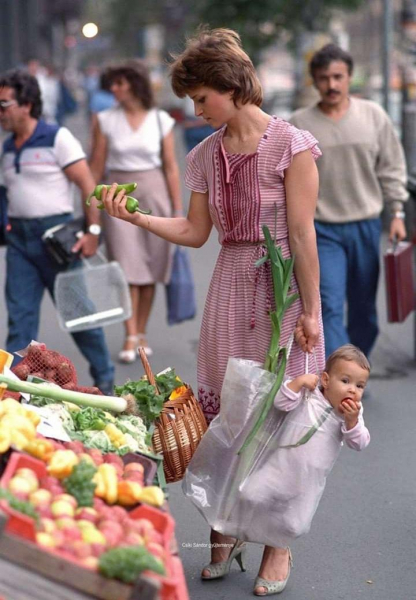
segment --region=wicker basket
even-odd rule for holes
[[[163,463],[166,482],[171,483],[181,480],[192,457],[208,426],[199,404],[194,396],[190,386],[186,384],[186,392],[172,401],[166,401],[160,416],[156,421],[152,440],[154,452],[163,454]],[[139,348],[139,352],[146,375],[149,381],[155,388],[157,393],[159,393],[154,376],[143,348]]]

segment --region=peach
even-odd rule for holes
[[[150,543],[146,544],[146,549],[154,556],[164,561],[165,557],[165,550],[162,545],[159,544],[155,542],[148,542]]]
[[[52,494],[49,490],[40,488],[32,492],[29,497],[30,502],[36,507],[45,506],[49,505],[52,499]]]
[[[52,548],[56,547],[55,539],[54,538],[50,533],[43,532],[39,532],[37,533],[36,534],[36,543],[40,545],[47,548]]]
[[[73,504],[63,500],[54,500],[51,505],[51,510],[54,517],[58,517],[65,516],[73,517],[75,512]]]
[[[141,485],[142,487],[144,484],[144,478],[143,474],[138,471],[131,471],[123,474],[123,479],[127,481],[132,481],[137,483]]]
[[[93,570],[97,570],[98,569],[99,561],[97,557],[95,556],[89,556],[83,559],[82,558],[82,563],[85,567]]]
[[[23,477],[15,476],[9,481],[8,489],[11,493],[25,495],[27,499],[31,493],[37,489],[34,485],[34,482],[30,480]]]
[[[54,496],[54,501],[63,501],[67,502],[73,506],[75,510],[76,509],[78,505],[77,500],[71,495],[67,493],[61,493],[61,494],[55,497]]]
[[[38,513],[41,517],[46,518],[53,519],[53,516],[52,511],[50,507],[50,505],[43,505],[36,508],[36,509]]]
[[[104,535],[100,531],[94,527],[90,527],[82,530],[82,537],[83,541],[92,544],[100,544],[105,546],[106,542]]]
[[[95,529],[95,526],[91,521],[83,519],[79,519],[78,521],[77,519],[77,524],[78,528],[82,530],[91,528]]]
[[[116,519],[119,523],[123,524],[127,519],[129,519],[127,510],[126,509],[120,506],[113,506],[112,509],[112,518]]]
[[[91,556],[91,545],[82,540],[75,540],[72,545],[74,553],[78,558],[83,559]]]
[[[106,551],[106,545],[99,543],[91,543],[91,548],[92,556],[97,557],[98,557]]]
[[[144,468],[142,464],[137,462],[129,462],[131,463],[127,463],[124,467],[124,473],[137,472],[135,471],[142,473],[144,476]]]
[[[38,488],[39,486],[39,481],[37,476],[35,472],[31,469],[26,467],[22,467],[22,468],[17,469],[14,474],[14,476],[17,476],[36,482]]]
[[[143,545],[144,543],[144,538],[138,533],[131,531],[123,538],[122,543],[124,545]]]
[[[75,518],[81,520],[85,520],[90,521],[93,523],[97,522],[98,516],[98,511],[91,507],[79,507],[75,512]]]
[[[54,520],[49,518],[41,517],[40,522],[40,526],[42,531],[46,533],[53,533],[57,528],[56,524]]]

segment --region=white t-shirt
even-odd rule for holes
[[[150,109],[136,131],[131,128],[124,111],[119,105],[97,114],[101,131],[107,139],[108,145],[106,168],[110,170],[116,170],[129,172],[150,170],[161,166],[161,141],[173,128],[175,121],[167,112],[157,109]],[[160,129],[158,123],[157,113],[159,113],[160,121]]]
[[[4,184],[7,188],[8,204],[8,216],[12,218],[41,218],[60,214],[74,212],[74,199],[73,186],[63,171],[67,166],[86,158],[81,145],[67,128],[48,124],[40,120],[31,138],[19,149],[15,148],[13,138],[9,138],[5,141],[1,158],[1,165]]]

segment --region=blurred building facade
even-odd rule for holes
[[[46,63],[50,62],[58,65],[64,58],[68,28],[73,20],[80,16],[82,7],[82,0],[0,0],[0,71],[27,63],[30,58],[37,58]]]

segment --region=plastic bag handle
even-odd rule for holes
[[[109,262],[102,252],[98,248],[94,256],[98,256],[101,260],[103,264],[107,264]],[[89,269],[95,268],[90,264],[89,259],[82,256],[81,255],[81,259],[84,267],[85,267]]]

